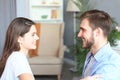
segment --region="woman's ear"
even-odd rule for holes
[[[21,36],[19,36],[17,41],[19,42],[17,43],[22,43],[23,39]]]

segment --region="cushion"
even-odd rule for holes
[[[46,65],[53,64],[62,64],[62,59],[60,58],[51,56],[47,57],[43,57],[42,55],[42,57],[38,56],[34,57],[28,59],[30,64],[35,65],[40,64],[38,65],[43,64],[48,64]]]

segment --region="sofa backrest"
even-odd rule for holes
[[[41,56],[57,56],[60,48],[61,44],[63,44],[63,39],[64,25],[63,23],[41,23],[40,26],[41,24],[40,34],[39,38],[40,38],[39,42],[38,51],[38,55]]]

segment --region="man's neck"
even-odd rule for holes
[[[92,48],[90,50],[93,54],[94,55],[104,46],[109,42],[106,40],[101,41],[101,40],[97,42],[92,46]]]

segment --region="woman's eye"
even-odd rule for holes
[[[35,33],[33,33],[32,36],[35,36]]]

